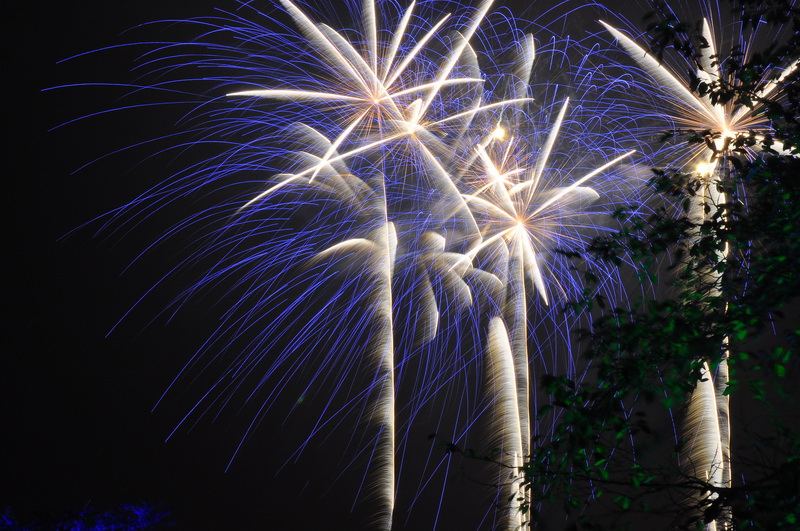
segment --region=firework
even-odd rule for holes
[[[702,186],[688,214],[691,220],[698,224],[717,215],[720,207],[730,200],[721,191],[730,173],[729,160],[735,149],[738,155],[751,156],[770,128],[769,118],[761,103],[767,97],[780,99],[782,82],[798,68],[798,61],[768,69],[753,86],[751,102],[718,99],[709,94],[700,96],[691,86],[692,80],[677,72],[691,71],[695,82],[711,89],[724,89],[740,82],[735,76],[729,74],[727,70],[741,51],[739,61],[746,62],[759,37],[754,27],[746,31],[741,22],[736,24],[724,23],[719,5],[703,4],[702,26],[694,40],[698,54],[691,62],[675,53],[668,57],[676,67],[657,59],[648,53],[625,33],[604,22],[605,28],[639,68],[634,83],[635,89],[652,97],[646,110],[641,107],[631,115],[643,123],[654,116],[653,109],[664,118],[652,121],[653,125],[636,128],[644,135],[652,135],[658,128],[697,131],[706,136],[706,143],[681,144],[659,150],[658,156],[662,163],[694,173],[700,178]],[[702,365],[703,376],[689,399],[682,434],[688,442],[682,465],[688,474],[722,487],[731,485],[729,398],[725,392],[728,384],[727,342],[725,337],[722,348],[722,357],[713,378],[707,362]],[[720,254],[721,259],[727,258],[730,252],[727,242]],[[756,143],[752,148],[736,140],[748,138]],[[709,281],[714,286],[720,273],[713,272]],[[720,36],[715,30],[723,29],[731,34]],[[769,35],[770,40],[780,40],[777,35]],[[720,296],[716,289],[709,292],[713,296]],[[635,104],[628,107],[628,113],[637,108]],[[716,523],[712,522],[708,529],[716,529]],[[667,6],[674,17],[680,18]]]
[[[300,398],[319,404],[316,420],[298,455],[313,437],[354,416],[367,424],[351,442],[366,459],[371,481],[361,486],[376,503],[375,526],[385,529],[392,527],[401,453],[419,416],[433,408],[453,443],[462,443],[482,415],[489,416],[489,440],[499,442],[503,464],[518,468],[531,450],[531,439],[548,429],[531,425],[531,411],[541,405],[531,386],[530,365],[552,370],[559,364],[574,365],[570,351],[553,347],[570,330],[559,304],[585,293],[571,253],[580,253],[594,236],[614,229],[600,221],[633,186],[620,177],[631,150],[597,148],[598,136],[584,142],[583,110],[570,119],[571,100],[531,84],[535,71],[534,37],[512,28],[483,37],[478,27],[489,18],[490,0],[458,17],[411,3],[404,8],[368,0],[352,10],[354,28],[329,26],[307,7],[285,0],[280,4],[296,31],[271,17],[275,30],[235,15],[196,21],[207,31],[182,54],[162,44],[146,58],[156,76],[199,67],[212,69],[212,98],[187,118],[203,140],[191,143],[222,146],[219,152],[115,211],[107,225],[131,223],[191,194],[224,198],[173,226],[161,241],[190,237],[196,242],[175,270],[201,269],[200,275],[174,302],[176,309],[202,294],[220,291],[221,320],[178,378],[213,373],[212,383],[175,429],[238,403],[249,404],[255,411],[236,452],[291,388],[301,388]],[[512,529],[526,523],[517,499],[494,526]],[[604,269],[607,299],[619,299],[616,273]],[[425,474],[448,468],[450,456],[434,456]],[[503,481],[498,496],[514,494],[522,478]],[[160,89],[197,82],[189,77],[152,85]],[[543,322],[557,331],[550,337],[535,337]],[[211,37],[220,34],[235,44],[217,44]]]
[[[677,74],[670,68],[649,54],[630,37],[606,23],[601,21],[618,43],[655,83],[647,89],[655,93],[660,92],[664,97],[661,107],[664,111],[663,116],[671,118],[673,127],[684,130],[709,131],[714,134],[713,149],[707,149],[706,145],[696,145],[696,149],[686,150],[686,145],[682,146],[679,160],[681,165],[693,169],[699,167],[703,173],[714,173],[720,153],[727,152],[731,143],[736,137],[753,135],[758,141],[763,140],[762,132],[768,130],[769,120],[757,103],[754,107],[731,99],[725,102],[713,100],[710,95],[701,96],[692,91],[684,76]],[[711,24],[703,18],[702,39],[707,44],[694,67],[698,82],[706,84],[710,87],[719,87],[735,82],[724,73]],[[797,69],[798,61],[793,61],[790,65],[765,73],[761,83],[754,91],[754,102],[771,95],[782,85],[781,81]],[[660,125],[662,131],[666,128]]]
[[[511,462],[517,461],[519,455],[530,455],[532,435],[530,407],[536,412],[540,404],[534,394],[532,405],[529,344],[533,331],[529,318],[532,306],[549,306],[553,303],[575,300],[584,288],[555,257],[561,251],[585,249],[590,241],[605,230],[597,222],[606,211],[600,195],[591,185],[608,186],[610,168],[634,154],[629,151],[591,169],[582,169],[577,159],[568,157],[555,164],[555,153],[569,102],[564,100],[551,124],[542,123],[537,134],[520,137],[513,136],[519,131],[513,119],[508,124],[499,124],[484,140],[475,146],[476,156],[473,170],[462,176],[465,199],[470,206],[482,232],[482,241],[467,251],[468,256],[499,274],[506,286],[501,313],[503,321],[490,323],[489,354],[491,358],[510,359],[517,396],[500,400],[502,410],[512,403],[516,405],[518,422],[514,430],[507,430],[503,439],[511,441],[506,452]],[[508,413],[499,412],[497,419],[507,424]],[[535,300],[528,300],[528,293],[535,293]],[[540,359],[543,352],[536,352],[533,359]],[[537,427],[536,436],[542,435]]]

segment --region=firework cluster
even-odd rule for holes
[[[631,104],[634,94],[661,94],[680,127],[720,129],[723,139],[754,121],[744,109],[732,112],[696,96],[667,69],[648,56],[624,33],[606,24],[610,33],[650,77],[612,76],[599,67],[601,56],[570,41],[523,33],[503,10],[493,13],[491,0],[474,7],[427,2],[347,4],[342,24],[328,23],[327,14],[289,0],[281,0],[279,16],[229,14],[193,21],[203,32],[196,42],[159,46],[144,57],[159,90],[176,90],[170,74],[190,68],[212,83],[211,96],[189,119],[212,154],[113,213],[110,223],[130,223],[187,196],[223,197],[174,226],[163,239],[192,238],[195,243],[179,265],[201,274],[175,301],[176,308],[200,294],[221,290],[221,320],[183,371],[182,377],[209,368],[218,375],[179,426],[217,413],[232,403],[252,404],[255,412],[243,442],[289,391],[318,405],[318,416],[307,442],[349,419],[363,420],[352,446],[368,458],[367,482],[358,497],[376,501],[378,527],[391,528],[401,458],[418,417],[433,413],[440,441],[499,449],[497,459],[514,470],[531,451],[531,442],[547,436],[550,418],[532,421],[547,398],[533,391],[537,374],[559,371],[582,377],[568,332],[590,315],[564,312],[564,303],[589,298],[597,291],[608,301],[623,303],[625,289],[616,268],[591,261],[583,252],[592,239],[615,230],[609,213],[642,202],[649,161],[636,165],[641,137],[665,126],[649,118],[660,112]],[[520,478],[500,468],[494,528],[516,529],[524,523],[517,491]],[[426,474],[445,468],[453,456],[431,453]],[[641,118],[634,135],[620,136],[634,114]],[[722,75],[710,58],[706,75]],[[182,86],[201,80],[183,77]]]

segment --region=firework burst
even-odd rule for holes
[[[461,176],[464,199],[469,205],[481,230],[481,241],[466,251],[466,255],[486,269],[496,272],[506,285],[501,305],[502,319],[491,320],[487,348],[488,358],[496,365],[504,358],[513,368],[497,372],[492,381],[495,387],[513,395],[505,398],[498,396],[498,411],[493,417],[507,428],[494,432],[504,434],[497,443],[503,448],[510,467],[520,466],[522,456],[530,455],[532,436],[543,436],[538,425],[534,431],[531,425],[531,406],[535,412],[541,404],[535,394],[531,395],[531,358],[529,345],[535,325],[528,321],[532,306],[548,307],[554,302],[567,302],[578,298],[584,286],[556,256],[571,251],[578,253],[604,229],[596,221],[606,205],[595,205],[601,196],[591,185],[606,186],[615,179],[609,177],[609,169],[634,153],[623,154],[590,169],[581,168],[576,157],[555,163],[559,137],[568,108],[566,99],[548,125],[540,117],[541,130],[518,138],[521,129],[512,117],[505,126],[501,121],[474,149],[476,154],[472,169]],[[535,352],[533,360],[542,360],[542,352]],[[547,350],[554,347],[545,343],[536,346]],[[513,374],[513,386],[508,383],[508,374]],[[516,485],[512,482],[508,486],[511,495]],[[515,417],[508,412],[513,404]],[[538,301],[528,299],[532,293]],[[507,120],[514,113],[506,113]]]
[[[743,78],[728,71],[748,62],[753,49],[762,39],[755,24],[748,30],[740,20],[737,24],[724,23],[720,5],[702,3],[703,18],[696,35],[686,37],[697,53],[689,60],[675,52],[667,56],[673,67],[648,53],[624,32],[604,22],[605,28],[638,67],[627,90],[649,95],[647,109],[636,104],[626,105],[628,116],[642,124],[649,121],[654,125],[635,127],[642,135],[649,135],[669,129],[692,131],[704,137],[705,143],[664,146],[658,153],[658,159],[664,164],[697,174],[702,186],[688,213],[693,222],[700,224],[723,211],[729,199],[723,191],[729,181],[731,156],[753,156],[753,149],[759,149],[772,125],[764,104],[766,97],[780,102],[783,82],[798,69],[798,60],[766,69],[745,91],[741,85]],[[688,442],[681,465],[687,473],[715,485],[729,487],[731,483],[730,417],[729,412],[727,350],[728,339],[724,338],[721,357],[714,375],[705,361],[702,367],[703,376],[688,401],[681,437]],[[722,97],[718,94],[733,87],[748,100]],[[708,530],[715,530],[718,523],[727,529],[727,518],[724,514],[719,520],[708,525]],[[709,274],[710,286],[716,285],[721,273],[715,271]],[[719,254],[720,259],[728,258],[730,251],[728,242]],[[780,41],[781,30],[769,36],[770,42]],[[676,21],[681,18],[670,6],[665,8]],[[718,288],[712,288],[709,295],[720,296]],[[738,197],[745,198],[744,190],[739,190]],[[711,354],[711,359],[717,360],[719,356]],[[651,120],[656,115],[660,115],[660,120]]]
[[[628,92],[650,95],[645,106],[628,99],[628,113],[635,113],[637,119],[650,118],[651,125],[635,127],[638,134],[655,137],[669,129],[707,132],[712,139],[710,144],[694,144],[694,149],[688,149],[685,142],[673,148],[670,164],[704,173],[714,173],[719,158],[730,150],[733,142],[738,136],[751,137],[758,141],[764,140],[763,134],[770,129],[770,119],[761,103],[767,97],[780,99],[783,81],[796,70],[800,63],[797,59],[786,65],[777,65],[761,73],[761,78],[747,91],[751,96],[750,101],[713,97],[710,90],[724,90],[741,82],[727,71],[732,62],[748,62],[754,43],[761,39],[756,30],[745,31],[741,23],[731,26],[709,18],[714,11],[707,6],[698,35],[693,36],[698,52],[692,64],[675,52],[668,57],[674,66],[653,56],[624,32],[603,21],[600,22],[641,70],[628,69],[629,75],[636,75],[627,87]],[[704,95],[697,94],[692,87],[702,83],[710,91]],[[731,35],[719,36],[720,26]],[[655,116],[662,117],[659,121],[651,120]]]

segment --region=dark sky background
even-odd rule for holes
[[[251,439],[227,473],[223,471],[238,442],[244,421],[233,412],[216,423],[202,421],[194,431],[181,430],[169,443],[163,441],[187,409],[180,392],[151,414],[152,406],[195,349],[213,319],[201,306],[189,308],[167,328],[163,318],[145,326],[169,300],[168,292],[154,296],[107,339],[106,334],[162,272],[157,254],[125,275],[120,274],[151,238],[146,227],[125,238],[94,238],[92,229],[82,229],[65,239],[59,239],[73,228],[119,205],[169,174],[170,169],[137,164],[142,154],[113,156],[75,174],[84,163],[173,126],[174,116],[167,112],[125,113],[90,119],[49,131],[60,123],[114,106],[120,90],[107,87],[41,91],[45,88],[78,82],[130,80],[128,71],[137,52],[124,49],[57,65],[57,61],[81,52],[144,37],[119,37],[122,31],[146,21],[210,14],[212,0],[182,2],[145,0],[119,3],[84,0],[76,2],[19,2],[4,24],[7,87],[12,89],[3,106],[6,128],[5,203],[8,211],[4,261],[12,270],[4,276],[7,296],[3,353],[0,359],[0,405],[2,412],[0,507],[9,507],[20,516],[92,506],[103,509],[125,502],[151,501],[170,509],[177,529],[199,530],[302,529],[361,529],[370,511],[349,512],[362,471],[358,466],[333,483],[340,471],[342,427],[332,439],[321,438],[294,464],[277,473],[309,426],[301,418],[283,425],[267,424]],[[473,529],[487,507],[488,492],[476,484],[460,481],[454,471],[448,479],[449,514],[443,515],[438,529]],[[404,512],[396,515],[397,529],[429,529],[441,487],[428,488],[407,524]],[[420,458],[424,459],[430,445],[422,425],[419,436]],[[405,509],[415,488],[401,494]]]

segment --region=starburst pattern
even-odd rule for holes
[[[751,102],[743,102],[733,98],[725,100],[713,98],[710,93],[702,96],[692,91],[692,83],[703,83],[711,89],[724,89],[739,82],[727,70],[726,54],[741,53],[740,61],[748,62],[752,43],[760,38],[755,30],[745,32],[740,24],[730,28],[731,34],[721,38],[715,33],[713,19],[703,18],[697,44],[698,54],[694,63],[689,63],[676,52],[666,59],[674,59],[675,66],[654,57],[626,33],[603,21],[603,26],[640,69],[633,80],[626,81],[628,93],[649,94],[646,108],[632,100],[626,100],[629,117],[649,118],[650,125],[642,124],[634,129],[640,134],[648,136],[659,135],[670,128],[706,132],[713,135],[713,146],[695,143],[695,149],[687,149],[685,142],[673,148],[670,163],[692,170],[699,167],[704,173],[714,173],[719,156],[728,151],[736,136],[752,136],[758,140],[763,140],[763,134],[770,129],[769,117],[760,102],[767,97],[780,100],[783,81],[796,70],[800,63],[796,60],[787,65],[776,65],[763,73],[751,92]],[[688,70],[694,77],[694,81],[684,73]]]

